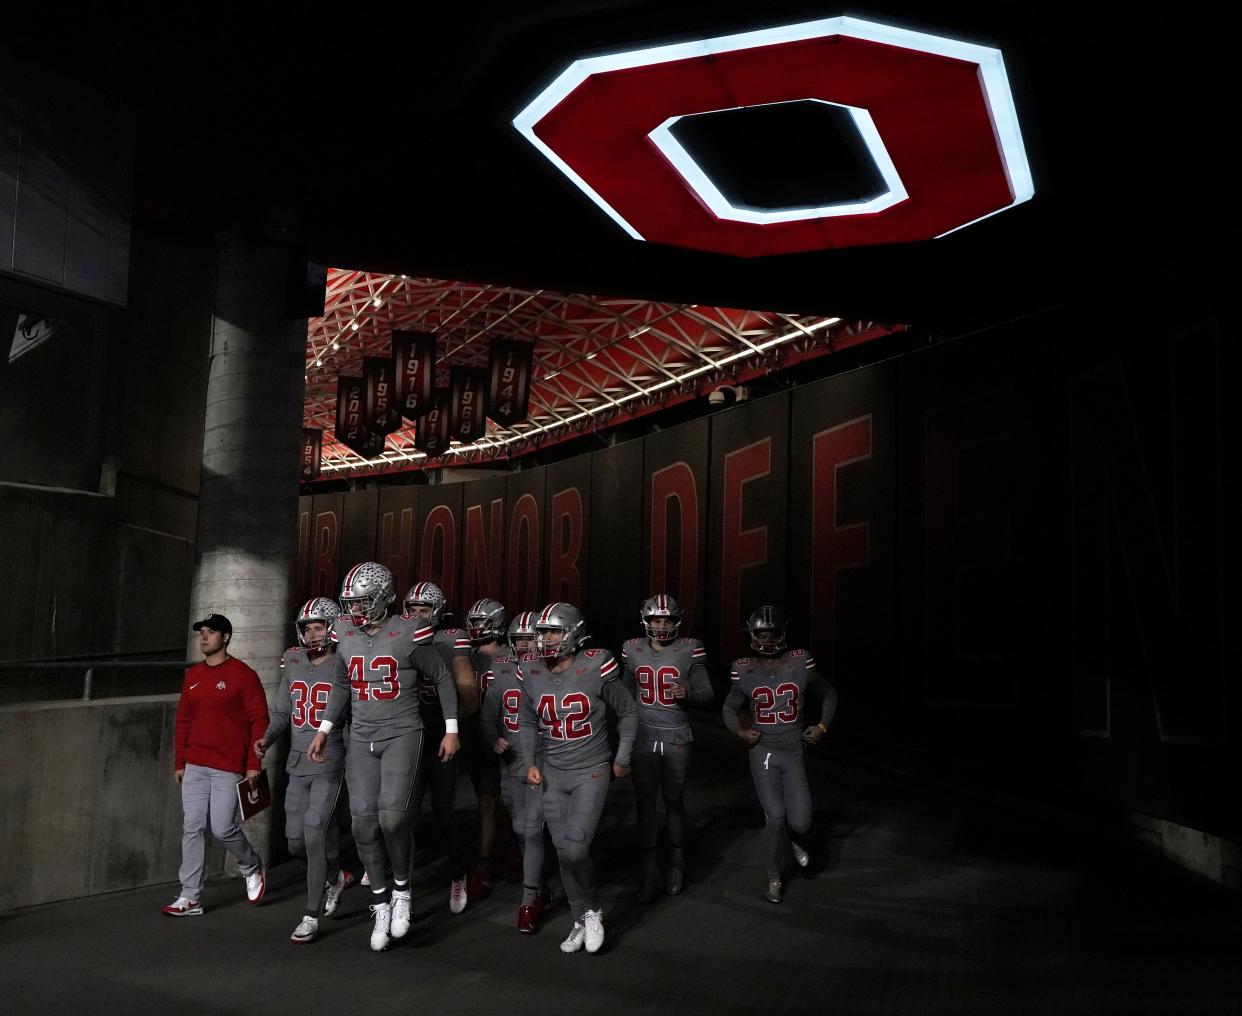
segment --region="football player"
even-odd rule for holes
[[[686,816],[683,794],[693,738],[687,707],[703,708],[712,705],[714,695],[704,663],[706,652],[700,639],[679,637],[682,613],[674,597],[657,593],[643,602],[639,611],[646,637],[627,640],[622,649],[623,682],[638,703],[638,732],[633,761],[633,770],[642,853],[642,878],[638,898],[643,904],[653,901],[657,882],[656,851],[658,834],[657,798],[662,790],[667,819],[670,855],[664,889],[672,896],[681,893],[684,882],[684,851]]]
[[[326,762],[325,748],[329,734],[341,722],[347,707],[351,709],[350,741],[346,755],[346,770],[355,839],[369,878],[374,919],[370,943],[373,950],[382,952],[393,938],[402,938],[410,927],[412,838],[409,807],[422,753],[425,731],[416,690],[420,679],[434,685],[445,716],[445,732],[439,740],[438,758],[447,762],[459,750],[456,689],[448,668],[431,644],[433,630],[420,620],[389,616],[388,610],[396,595],[390,570],[376,562],[367,562],[350,569],[343,582],[340,600],[342,612],[331,629],[338,646],[333,687],[322,723],[307,752],[313,762]]]
[[[522,612],[509,625],[507,635],[510,652],[495,655],[483,680],[485,692],[481,709],[481,722],[484,738],[500,761],[501,774],[500,790],[522,853],[523,895],[517,918],[517,928],[524,934],[534,933],[551,902],[545,876],[543,795],[526,784],[527,770],[518,746],[519,723],[522,683],[519,677],[520,661],[536,649],[535,612]]]
[[[484,739],[478,713],[463,722],[461,756],[475,793],[479,810],[479,845],[476,865],[467,878],[467,897],[472,902],[486,899],[491,889],[491,855],[496,846],[500,789],[500,761]],[[507,610],[498,600],[484,597],[474,603],[466,615],[467,631],[472,645],[471,664],[477,677],[480,699],[485,699],[488,679],[494,658],[503,653],[508,621]]]
[[[345,750],[340,726],[330,732],[324,746],[325,763],[316,765],[306,756],[330,697],[335,649],[328,632],[341,611],[332,599],[321,597],[305,602],[294,621],[298,644],[285,652],[280,660],[281,681],[271,708],[268,729],[253,747],[260,759],[283,732],[291,728],[290,750],[285,768],[289,777],[285,800],[286,832],[289,852],[307,861],[307,904],[305,915],[290,936],[293,943],[308,943],[318,938],[320,913],[331,915],[336,909],[347,880],[339,865],[339,833],[335,815],[344,778]]]
[[[627,776],[638,720],[633,699],[620,680],[618,663],[606,648],[581,648],[587,637],[583,615],[571,604],[558,602],[545,607],[536,618],[537,654],[520,662],[521,696],[519,722],[519,742],[529,784],[542,789],[544,813],[558,857],[562,880],[573,915],[572,929],[560,948],[567,954],[585,947],[589,953],[597,952],[604,942],[603,915],[599,909],[590,846],[603,809],[610,778]],[[619,718],[619,745],[614,759],[605,722],[608,709]]]
[[[448,853],[450,868],[450,912],[460,914],[467,906],[466,858],[455,820],[455,801],[460,761],[457,757],[447,760],[437,760],[431,742],[424,742],[424,764],[420,769],[414,796],[414,813],[418,815],[425,794],[430,786],[433,814],[443,847]],[[447,600],[438,584],[421,580],[409,589],[404,600],[404,616],[430,626],[434,631],[432,644],[452,673],[457,691],[459,720],[463,721],[477,711],[477,681],[471,661],[471,643],[464,629],[442,627]],[[424,723],[428,731],[443,731],[444,718],[435,688],[424,681],[419,688]]]
[[[812,802],[803,759],[804,745],[817,743],[825,734],[836,710],[837,692],[817,671],[813,657],[803,649],[787,649],[788,620],[783,611],[773,606],[761,606],[750,615],[747,623],[755,658],[738,658],[731,667],[731,689],[722,709],[725,725],[750,748],[750,766],[754,783],[765,817],[765,851],[768,882],[766,898],[773,903],[782,902],[782,865],[788,845],[799,867],[806,869],[810,855],[800,840],[809,830],[812,817]],[[818,723],[803,728],[804,700],[808,691],[822,699]],[[754,727],[743,729],[737,712],[744,707],[750,708]]]

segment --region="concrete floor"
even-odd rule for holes
[[[634,903],[632,791],[618,785],[595,845],[609,940],[601,954],[564,956],[556,949],[570,922],[562,905],[538,936],[520,937],[513,925],[520,889],[500,881],[491,899],[454,918],[432,864],[419,868],[412,935],[383,955],[369,952],[365,893],[352,888],[318,943],[295,947],[287,939],[303,908],[303,870],[294,861],[275,868],[264,906],[250,907],[238,880],[219,880],[208,889],[204,917],[174,920],[159,913],[176,887],[147,889],[41,908],[0,919],[0,1012],[5,1014],[158,1013],[230,1014],[439,1012],[442,1004],[459,1013],[595,1012],[684,1013],[1238,1013],[1242,1007],[1242,907],[1236,897],[1134,850],[956,797],[813,760],[810,769],[818,794],[812,878],[790,876],[785,904],[775,906],[762,900],[761,825],[742,750],[720,729],[701,729],[689,797],[693,828],[691,880],[684,896],[641,907]]]

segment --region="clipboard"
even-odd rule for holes
[[[249,782],[244,778],[237,783],[236,787],[239,806],[243,820],[248,820],[268,808],[272,802],[271,792],[266,769],[260,771],[260,773],[254,787],[250,787]]]

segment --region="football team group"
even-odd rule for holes
[[[563,601],[512,616],[495,598],[479,599],[465,615],[465,629],[445,627],[445,594],[432,582],[416,583],[397,612],[393,576],[385,566],[367,561],[347,572],[338,602],[321,597],[303,604],[294,622],[298,643],[281,657],[281,682],[270,709],[256,673],[227,652],[232,623],[217,613],[195,623],[204,660],[187,671],[177,712],[175,769],[185,812],[180,896],[163,910],[171,916],[201,915],[207,830],[237,858],[251,903],[261,902],[267,885],[263,864],[238,824],[237,783],[259,779],[263,757],[288,730],[286,829],[290,851],[307,862],[306,912],[291,935],[293,943],[313,942],[353,877],[341,865],[338,808],[346,797],[373,917],[370,948],[381,951],[410,931],[414,818],[427,791],[450,869],[449,907],[455,914],[491,893],[492,852],[507,841],[515,880],[520,869],[523,890],[516,924],[521,933],[534,933],[553,900],[545,871],[545,834],[551,839],[573,925],[560,950],[597,952],[605,936],[590,848],[612,781],[633,774],[642,858],[639,901],[650,902],[660,887],[673,896],[684,889],[686,818],[684,791],[693,738],[689,708],[711,708],[714,699],[701,640],[680,636],[681,610],[673,597],[658,593],[640,605],[643,636],[626,641],[618,659],[606,648],[590,646],[582,611]],[[805,868],[812,804],[802,751],[825,736],[838,696],[805,650],[787,647],[788,618],[775,606],[761,606],[748,617],[752,656],[734,661],[722,714],[726,727],[747,746],[754,785],[765,816],[766,899],[779,904],[786,860]],[[460,767],[467,769],[479,806],[478,851],[469,863],[453,813]],[[658,800],[663,799],[669,849],[662,879],[657,862]],[[820,701],[819,717],[808,724],[804,704],[809,694]]]

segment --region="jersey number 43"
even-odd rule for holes
[[[367,663],[364,657],[355,656],[350,658],[348,666],[348,677],[359,701],[375,700],[380,701],[394,700],[399,696],[401,689],[398,673],[398,664],[394,658],[385,656],[377,657],[370,661],[369,668],[374,674],[380,675],[370,682],[366,678],[365,668]]]

